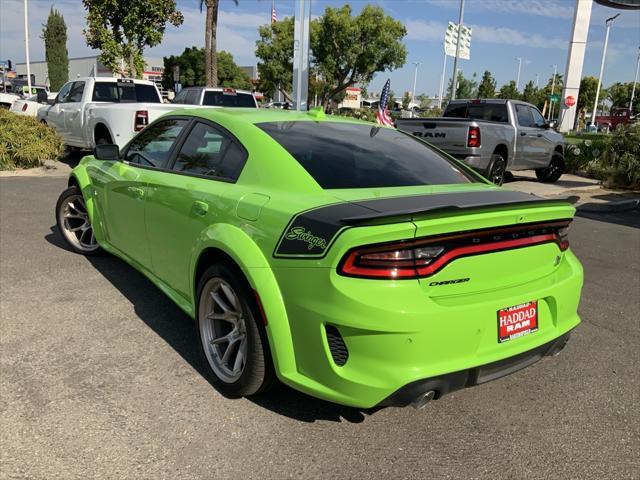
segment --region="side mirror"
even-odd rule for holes
[[[119,160],[119,147],[114,144],[102,144],[96,146],[94,152],[94,157],[99,160],[111,161],[115,161]]]
[[[47,104],[51,106],[53,106],[56,102],[56,98],[47,98],[46,103]]]
[[[40,103],[47,103],[47,92],[42,90],[37,90],[37,102]]]
[[[552,120],[548,122],[546,126],[547,129],[555,129],[557,126],[557,122],[554,120]]]

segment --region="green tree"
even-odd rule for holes
[[[533,81],[529,81],[525,86],[521,96],[521,100],[532,104],[537,105],[539,98],[539,89],[535,85]]]
[[[376,72],[392,70],[403,66],[406,60],[407,50],[402,41],[407,32],[402,22],[386,15],[381,7],[369,5],[365,6],[358,15],[352,16],[351,6],[347,4],[339,8],[326,7],[324,14],[312,23],[310,43],[314,61],[323,77],[333,88],[322,98],[325,109],[333,97],[357,83],[369,83]]]
[[[611,103],[611,108],[628,108],[630,102],[633,86],[633,82],[622,83],[618,82],[609,87],[606,92],[606,97]],[[635,113],[640,112],[640,102],[636,102],[639,93],[637,85],[636,88],[636,98],[634,98],[634,105],[633,109]]]
[[[253,87],[249,75],[236,64],[231,53],[225,51],[221,51],[216,55],[217,59],[217,67],[218,85],[222,87],[229,87],[239,89],[251,90]]]
[[[405,110],[407,110],[411,101],[412,100],[410,94],[409,96],[409,92],[405,92],[402,98],[402,108]]]
[[[114,73],[120,72],[122,60],[126,61],[130,77],[140,77],[144,69],[143,51],[147,47],[157,46],[162,40],[167,23],[179,27],[183,22],[183,14],[177,10],[175,0],[83,0],[84,7],[87,11],[87,27],[83,32],[89,46],[101,50],[100,58],[103,64]]]
[[[597,77],[590,76],[581,78],[580,89],[577,101],[577,109],[578,115],[575,117],[579,118],[582,111],[587,112],[591,112],[595,99],[598,81]]]
[[[419,107],[424,110],[432,107],[432,102],[427,95],[423,93],[417,96],[416,95],[416,99],[419,103]]]
[[[491,72],[485,71],[479,85],[477,94],[479,98],[495,98],[496,93],[497,83]]]
[[[553,88],[553,94],[562,94],[563,84],[563,75],[557,74],[555,78],[555,86],[553,80],[553,75],[549,78],[547,83],[544,87],[540,89],[537,106],[540,110],[544,110],[545,101],[547,104],[547,111],[549,108],[550,100],[550,96]],[[558,103],[554,103],[554,112],[559,112]]]
[[[200,0],[200,12],[205,5],[206,7],[205,30],[205,58],[206,86],[211,87],[215,87],[219,85],[218,70],[218,58],[216,54],[217,50],[217,28],[218,20],[219,0]],[[238,5],[238,0],[233,0],[236,5]]]
[[[500,89],[498,94],[498,98],[505,99],[510,99],[519,100],[520,96],[516,86],[516,82],[512,80],[508,83],[503,85]]]
[[[294,22],[292,16],[279,21],[259,27],[259,34],[260,38],[256,43],[256,57],[261,60],[258,62],[259,82],[259,89],[269,97],[273,98],[276,91],[281,91],[287,101],[291,101],[292,76],[293,64],[293,46]]]
[[[476,98],[477,94],[477,90],[478,84],[476,80],[475,80],[477,76],[474,72],[472,79],[465,78],[462,71],[458,70],[458,75],[456,91],[456,99],[465,99]],[[452,87],[453,82],[451,78],[447,90],[447,95],[450,99],[453,86]]]
[[[67,28],[62,14],[57,10],[52,7],[46,23],[43,27],[41,38],[44,40],[45,48],[45,54],[50,87],[51,91],[57,91],[68,81],[69,67],[67,44]]]

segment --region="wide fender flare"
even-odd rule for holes
[[[96,241],[100,244],[104,239],[104,227],[101,214],[100,209],[95,199],[95,192],[85,168],[80,164],[79,166],[75,167],[70,175],[68,182],[69,186],[76,184],[78,185],[83,196]]]
[[[206,249],[213,248],[217,249],[228,255],[239,267],[251,286],[257,293],[267,319],[266,330],[276,370],[279,376],[286,377],[288,372],[295,372],[295,359],[290,327],[284,302],[279,286],[272,269],[263,253],[247,233],[235,226],[223,223],[212,225],[204,230],[198,238],[194,247],[190,265],[190,276],[193,278],[191,296],[196,313],[196,290],[197,286],[195,276],[199,258]]]

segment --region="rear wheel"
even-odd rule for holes
[[[87,207],[81,192],[77,186],[71,186],[62,193],[59,198],[56,205],[56,221],[58,229],[69,248],[74,252],[86,255],[91,255],[100,252],[100,248],[95,238],[94,232],[88,214]]]
[[[505,159],[499,154],[493,154],[492,157],[491,163],[486,176],[491,182],[497,185],[502,185],[505,179],[507,165]]]
[[[536,169],[535,171],[537,179],[541,182],[546,183],[553,183],[557,181],[561,176],[564,172],[564,168],[565,164],[563,155],[559,152],[555,152],[553,155],[548,167],[541,169]]]
[[[223,264],[216,264],[207,269],[200,280],[198,290],[197,328],[200,340],[199,344],[201,353],[206,362],[209,375],[212,381],[222,393],[230,397],[250,396],[265,391],[273,384],[275,379],[269,347],[260,313],[252,292],[239,272]]]

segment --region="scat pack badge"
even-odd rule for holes
[[[303,227],[293,227],[288,232],[285,237],[288,240],[296,240],[304,242],[308,245],[308,250],[311,250],[316,247],[324,251],[327,246],[326,240],[320,237],[313,235],[311,231],[307,230]]]

